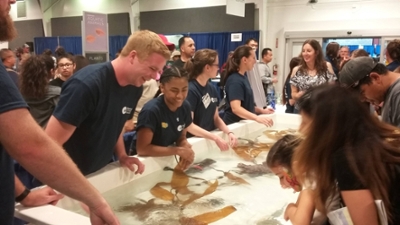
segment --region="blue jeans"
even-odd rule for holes
[[[269,105],[274,109],[276,109],[275,104],[275,97],[274,93],[267,93],[267,97],[266,95],[267,101],[267,105]]]

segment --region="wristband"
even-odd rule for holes
[[[233,135],[234,133],[233,132],[229,132],[227,133],[228,135],[232,133]]]
[[[21,202],[22,201],[27,197],[30,192],[30,190],[26,188],[25,189],[20,195],[15,198],[16,203],[17,202]]]

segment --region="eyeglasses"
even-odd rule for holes
[[[211,64],[211,66],[214,66],[219,67],[219,64]]]
[[[58,64],[58,67],[63,68],[64,67],[68,68],[72,66],[74,64],[68,63],[64,64]]]

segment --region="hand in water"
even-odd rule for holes
[[[122,166],[126,167],[130,170],[136,174],[141,174],[144,172],[145,166],[137,157],[124,156],[120,158],[119,161]],[[135,169],[133,165],[135,165],[139,168],[135,171]]]
[[[216,137],[215,142],[220,149],[221,151],[225,151],[229,150],[229,146],[227,142],[221,138],[217,136]]]
[[[237,144],[237,137],[232,133],[230,133],[228,134],[229,138],[229,142],[231,147],[235,147]]]
[[[257,117],[255,121],[262,124],[267,125],[265,126],[269,127],[273,126],[273,121],[272,119],[267,117],[257,116]]]
[[[86,205],[82,203],[81,202],[81,206],[90,216],[90,220],[92,225],[105,225],[103,224],[112,225],[120,225],[120,223],[110,207],[109,206],[105,201],[99,205],[100,206],[90,208]]]
[[[194,160],[194,152],[191,148],[185,147],[178,147],[177,155],[178,155],[183,159],[189,162],[190,162],[190,165]]]

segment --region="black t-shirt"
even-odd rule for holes
[[[142,128],[150,128],[153,132],[153,136],[151,144],[166,147],[174,144],[178,140],[182,133],[182,131],[192,123],[191,113],[190,108],[190,104],[185,100],[182,105],[174,112],[170,110],[166,104],[164,99],[164,95],[162,95],[154,99],[153,99],[146,103],[140,112],[138,117],[138,121],[136,129],[138,131]],[[132,148],[136,146],[135,139]]]
[[[217,108],[218,96],[216,89],[211,85],[213,84],[207,83],[204,87],[199,84],[196,79],[189,82],[189,89],[188,94],[186,100],[190,103],[191,107],[191,111],[194,113],[193,122],[200,127],[208,131],[211,131],[215,129],[214,118],[215,113]]]
[[[294,113],[294,105],[290,105],[289,100],[290,99],[292,99],[291,89],[290,80],[289,78],[285,84],[285,89],[284,87],[285,93],[284,92],[287,103],[286,101],[286,108],[285,113]]]
[[[49,83],[49,85],[60,87],[62,87],[62,85],[63,85],[65,81],[64,81],[59,78],[58,78],[51,80]]]
[[[178,60],[174,61],[174,63],[172,65],[179,68],[184,68],[184,66],[186,62],[183,62],[180,57]]]
[[[248,111],[255,114],[255,106],[253,92],[248,79],[246,75],[242,75],[238,73],[234,73],[229,76],[225,84],[226,98],[228,105],[224,115],[223,119],[226,124],[231,124],[237,122],[243,119],[236,115],[232,112],[232,108],[230,106],[230,102],[233,100],[241,100],[241,106]]]
[[[0,143],[0,210],[0,224],[12,224],[13,220],[15,199],[14,186],[14,165],[13,161]],[[0,114],[16,109],[21,108],[27,108],[28,106],[24,101],[19,91],[16,86],[10,78],[3,64],[0,61]]]
[[[360,181],[357,177],[352,171],[350,164],[346,157],[345,151],[342,149],[337,151],[334,155],[334,161],[333,165],[334,169],[334,174],[337,181],[338,187],[340,191],[346,191],[367,189]],[[389,224],[396,225],[400,224],[400,165],[394,165],[395,172],[391,179],[391,185],[392,186],[388,187],[390,203],[393,209],[392,213],[394,217],[394,222]]]
[[[122,131],[125,121],[131,118],[138,101],[141,96],[143,88],[129,85],[124,87],[120,86],[116,79],[114,70],[110,62],[90,65],[78,71],[74,76],[67,80],[63,86],[59,102],[54,112],[54,116],[61,121],[72,125],[77,128],[64,146],[69,155],[79,168],[84,175],[94,172],[105,166],[111,160],[115,145]]]

